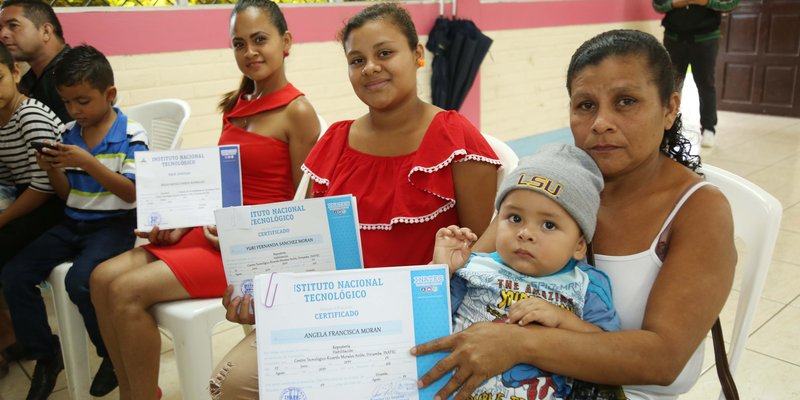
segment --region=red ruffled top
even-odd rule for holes
[[[285,106],[295,99],[303,94],[290,83],[274,93],[252,100],[246,100],[243,95],[238,100],[232,111],[223,115],[223,129],[218,145],[239,144],[240,148],[243,200],[244,205],[261,204],[292,199],[294,195],[294,187],[292,179],[291,163],[288,143],[277,139],[256,134],[241,128],[231,123],[229,119],[246,117]]]
[[[431,260],[436,231],[442,227],[459,223],[455,208],[456,204],[452,172],[449,167],[453,162],[470,161],[486,162],[499,167],[501,162],[478,130],[465,118],[454,111],[439,112],[432,121],[418,149],[410,154],[388,157],[369,155],[352,149],[348,143],[349,131],[353,121],[344,121],[333,124],[314,147],[302,168],[314,180],[313,193],[314,197],[353,194],[357,200],[365,267],[376,267],[427,264]]]

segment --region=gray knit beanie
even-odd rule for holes
[[[498,210],[506,195],[513,190],[522,189],[532,190],[543,194],[552,199],[567,211],[577,223],[587,241],[591,242],[595,230],[598,210],[600,202],[600,193],[604,187],[602,174],[597,165],[587,153],[573,145],[563,144],[549,144],[541,147],[535,154],[520,159],[518,167],[503,179],[496,200],[496,206]]]

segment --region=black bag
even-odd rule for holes
[[[712,337],[714,348],[717,374],[721,385],[722,391],[726,399],[727,400],[739,400],[738,390],[737,389],[734,380],[730,371],[724,344],[720,321],[718,318],[712,328]]]

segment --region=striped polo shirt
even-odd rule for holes
[[[41,141],[60,141],[65,128],[58,117],[46,105],[35,99],[29,98],[22,102],[6,124],[0,128],[0,185],[14,186],[27,185],[34,190],[46,193],[54,193],[46,172],[40,169],[36,161],[36,150],[30,146],[30,142]]]
[[[119,109],[114,108],[117,117],[114,123],[101,142],[89,151],[82,137],[82,128],[74,121],[67,124],[67,131],[63,137],[63,143],[78,146],[89,152],[98,161],[111,170],[135,181],[134,151],[147,151],[147,134],[142,125],[127,118]],[[136,208],[135,202],[130,203],[123,200],[106,189],[91,176],[80,168],[65,168],[65,173],[71,186],[67,201],[65,212],[68,217],[77,220],[95,220],[123,214]]]

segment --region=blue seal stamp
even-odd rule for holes
[[[156,212],[152,212],[148,217],[147,222],[148,226],[156,226],[160,224],[161,222],[161,217],[160,213]]]
[[[251,279],[247,279],[242,282],[240,288],[241,291],[243,296],[249,294],[252,298],[254,290],[253,280]]]
[[[283,390],[280,395],[279,400],[308,400],[306,394],[302,389],[294,387],[290,387]]]

